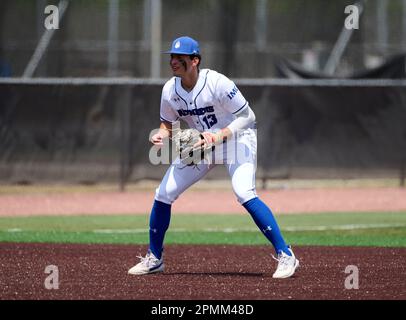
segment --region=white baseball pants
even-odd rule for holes
[[[166,204],[171,204],[186,190],[195,183],[201,179],[215,166],[220,164],[225,165],[230,175],[233,189],[238,201],[242,204],[256,197],[255,179],[257,142],[255,129],[247,129],[238,135],[237,140],[233,139],[219,146],[216,146],[211,163],[202,163],[196,166],[186,166],[179,161],[179,159],[175,160],[168,169],[160,184],[156,190],[155,199]]]

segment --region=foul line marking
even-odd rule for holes
[[[402,227],[406,227],[406,224],[348,224],[344,225],[320,226],[283,227],[281,227],[281,231],[289,231],[293,232],[298,231],[316,231],[339,230],[349,230],[368,229],[385,228]],[[175,228],[170,228],[169,232],[179,233],[186,232],[218,232],[225,233],[248,232],[258,232],[259,229],[255,227],[251,227],[247,228],[209,228],[197,229]],[[144,233],[148,233],[150,229],[144,228],[136,228],[132,229],[99,229],[91,230],[90,232],[101,234],[121,234]],[[25,230],[18,228],[8,228],[10,229],[0,230],[0,232],[15,233],[27,231],[33,231],[31,230]],[[84,230],[83,232],[89,232]]]
[[[6,232],[13,233],[24,231],[22,229],[18,228],[9,228],[11,229],[7,229]]]
[[[349,230],[366,229],[383,228],[402,227],[406,227],[406,224],[349,224],[345,225],[321,226],[286,227],[282,227],[281,230],[284,231],[315,231],[338,230]],[[186,232],[190,231],[213,232],[232,233],[241,232],[258,232],[258,228],[253,227],[251,228],[214,228],[192,229],[189,230],[184,228],[174,228],[167,230],[170,232]],[[103,233],[107,234],[118,233],[124,234],[129,233],[145,233],[149,232],[149,229],[143,228],[138,228],[136,229],[97,229],[92,231],[95,233]]]

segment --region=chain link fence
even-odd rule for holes
[[[264,78],[277,76],[273,64],[274,56],[281,56],[301,64],[310,70],[319,71],[323,70],[341,31],[347,16],[344,12],[346,6],[351,5],[357,1],[339,0],[331,1],[317,0],[120,0],[70,0],[65,14],[33,76],[39,77],[92,77],[97,76],[166,77],[170,75],[167,61],[159,53],[167,49],[174,38],[186,34],[200,40],[205,65],[235,78]],[[389,56],[406,51],[406,0],[365,0],[358,30],[354,31],[337,69],[337,75],[343,75],[365,68],[374,67]],[[2,0],[0,4],[0,57],[3,74],[17,77],[22,75],[39,41],[45,32],[44,21],[48,15],[44,13],[44,8],[51,3],[45,0]]]

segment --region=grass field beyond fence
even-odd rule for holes
[[[402,247],[406,246],[406,212],[384,212],[380,213],[341,213],[281,215],[276,217],[287,242],[293,245],[383,246]],[[48,216],[26,217],[0,217],[0,242],[36,242],[83,243],[148,244],[148,216],[110,215],[112,216],[64,216],[52,217]],[[267,244],[268,242],[262,233],[258,229],[249,215],[179,215],[173,214],[170,227],[166,237],[165,244],[239,244],[244,245]]]

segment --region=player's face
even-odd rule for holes
[[[197,59],[193,59],[193,60],[187,55],[171,54],[170,63],[171,68],[174,76],[182,77],[183,76],[190,72],[196,64],[195,60],[199,60]]]

